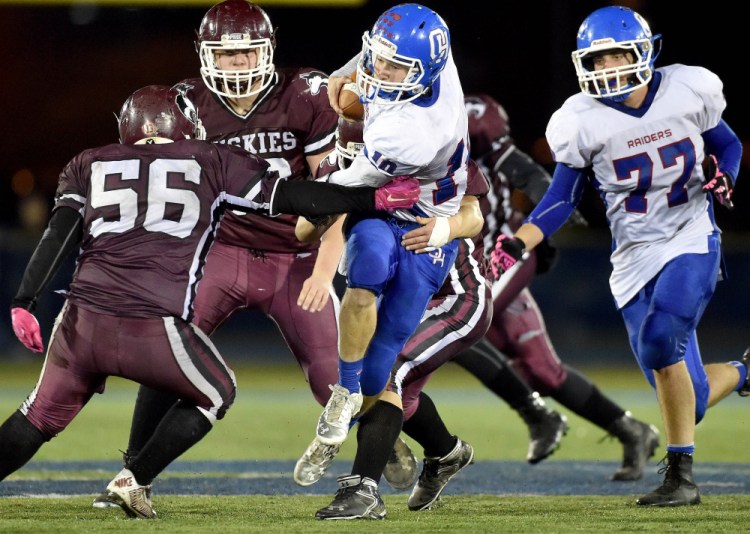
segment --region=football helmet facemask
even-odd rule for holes
[[[210,8],[205,15],[197,32],[198,39],[196,45],[201,64],[200,73],[208,88],[218,95],[231,98],[246,97],[261,92],[271,84],[275,70],[273,59],[275,47],[275,31],[266,12],[258,6],[245,0],[226,0]],[[237,53],[237,51],[254,51],[256,55],[256,67],[241,70],[221,69],[217,66],[216,52]]]
[[[157,85],[150,85],[136,91],[125,101],[118,117],[120,143],[125,144],[141,144],[149,141],[160,142],[156,139],[166,139],[174,141],[189,139],[205,140],[205,132],[198,118],[196,108],[188,98],[183,87],[179,86],[172,87]]]
[[[628,8],[617,6],[611,6],[596,10],[587,17],[580,27],[577,36],[577,49],[572,53],[572,57],[579,83],[580,88],[583,93],[595,98],[609,99],[616,102],[622,102],[635,90],[649,83],[653,75],[653,66],[661,48],[661,35],[652,35],[649,25],[642,16]],[[626,65],[599,70],[595,70],[593,64],[594,57],[608,51],[620,51],[632,54],[632,63]]]
[[[357,81],[362,102],[386,105],[404,103],[422,96],[435,83],[448,60],[450,48],[450,35],[446,24],[438,14],[423,6],[416,4],[402,4],[385,11],[376,22],[371,30],[363,34],[363,48],[357,67]],[[407,68],[407,74],[403,82],[394,82],[379,80],[375,75],[375,65],[380,60],[384,60]]]

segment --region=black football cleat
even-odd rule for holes
[[[654,491],[636,500],[637,505],[662,507],[671,506],[696,505],[701,502],[699,491],[693,479],[692,470],[693,458],[692,454],[668,452],[666,458],[661,462],[666,462],[664,467],[659,470],[659,474],[665,473],[664,483]]]
[[[616,481],[634,481],[642,478],[648,459],[652,457],[659,445],[659,433],[655,426],[636,420],[628,411],[615,421],[606,430],[615,437],[623,444],[623,459],[622,464],[610,479]]]

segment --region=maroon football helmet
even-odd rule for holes
[[[364,148],[363,133],[363,121],[350,121],[340,117],[338,122],[338,126],[336,132],[336,139],[335,150],[338,155],[338,161],[340,169],[346,169]]]
[[[465,106],[468,117],[469,131],[471,150],[471,158],[479,159],[491,152],[499,149],[508,144],[512,144],[507,112],[496,100],[485,94],[465,96]]]
[[[205,15],[198,30],[196,46],[201,63],[200,74],[210,90],[219,95],[232,98],[249,96],[258,93],[270,85],[275,69],[273,62],[273,56],[275,48],[275,31],[266,12],[258,6],[246,0],[225,0],[209,9]],[[256,54],[256,67],[238,70],[219,69],[215,57],[217,51],[228,53],[239,50],[244,51],[254,50]]]
[[[197,116],[197,110],[185,94],[184,88],[179,85],[171,88],[167,86],[157,85],[150,85],[135,91],[124,103],[118,116],[120,143],[125,144],[139,144],[150,139],[154,142],[160,142],[155,138],[168,139],[175,141],[189,139],[205,139],[205,132]]]

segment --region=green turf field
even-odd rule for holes
[[[385,495],[389,515],[385,522],[323,523],[313,520],[314,510],[328,503],[331,496],[235,496],[229,497],[161,496],[155,504],[161,518],[153,522],[126,520],[120,511],[97,511],[90,508],[90,498],[0,498],[0,532],[85,531],[108,531],[146,528],[163,532],[197,532],[211,529],[229,532],[336,532],[355,529],[367,532],[506,532],[639,531],[712,532],[745,530],[750,520],[750,496],[719,495],[704,498],[704,505],[689,508],[642,510],[628,497],[588,497],[451,496],[433,512],[411,513],[404,507],[405,495]],[[212,433],[182,458],[186,460],[296,460],[312,437],[321,408],[315,404],[297,368],[238,366],[237,371],[239,390],[235,405]],[[477,460],[524,460],[528,441],[526,429],[518,416],[487,391],[472,377],[453,365],[439,371],[428,388],[450,429],[474,445]],[[122,379],[110,379],[105,394],[96,396],[64,433],[42,448],[34,460],[119,460],[119,450],[125,448],[136,386]],[[698,428],[696,461],[709,462],[750,463],[750,451],[744,444],[750,442],[750,400],[733,395],[712,411]],[[652,423],[662,430],[654,395],[641,376],[632,369],[587,370],[600,388],[639,418]],[[571,429],[559,449],[550,460],[621,461],[621,445],[598,428],[561,408],[569,418]],[[24,365],[1,366],[0,419],[15,410],[33,386],[42,360],[31,359]],[[355,439],[349,439],[337,460],[353,459]],[[9,478],[33,475],[23,470]]]
[[[290,460],[298,458],[314,435],[315,425],[321,409],[314,401],[297,367],[264,367],[236,366],[238,391],[236,403],[208,436],[183,457],[195,460],[272,459]],[[431,394],[449,429],[473,443],[478,460],[520,460],[524,458],[528,442],[526,427],[516,413],[482,387],[476,379],[453,364],[438,372],[425,390]],[[96,395],[66,431],[43,447],[34,459],[41,460],[102,460],[118,458],[118,450],[126,447],[136,386],[130,382],[117,378],[110,378],[104,395]],[[708,462],[750,462],[750,447],[738,447],[738,443],[750,443],[750,401],[733,394],[709,412],[707,418],[698,426],[696,439],[700,460]],[[640,374],[632,369],[586,370],[602,390],[639,418],[663,430],[654,394]],[[613,439],[606,439],[603,431],[548,400],[549,404],[569,416],[571,429],[553,459],[585,460],[590,459],[619,460],[621,445]],[[17,408],[34,386],[41,361],[30,360],[29,364],[0,367],[3,385],[0,389],[0,418],[4,418]],[[340,458],[354,458],[353,440],[347,440],[340,454]]]

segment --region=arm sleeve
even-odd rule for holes
[[[375,211],[375,188],[367,187],[348,187],[327,183],[307,181],[280,181],[275,190],[271,204],[271,214],[285,213],[310,217],[352,212]]]
[[[508,154],[497,167],[497,170],[505,175],[513,187],[522,191],[531,199],[534,204],[538,204],[544,195],[552,180],[548,172],[525,153],[514,146]]]
[[[529,216],[524,222],[530,222],[540,228],[546,239],[555,233],[569,218],[582,198],[584,187],[587,182],[585,169],[578,169],[562,164],[557,164],[552,178],[552,182],[547,192]]]
[[[716,156],[719,164],[719,168],[724,172],[729,174],[736,180],[739,171],[742,155],[742,144],[739,138],[723,119],[722,119],[716,127],[706,131],[702,134],[706,147],[707,152]]]
[[[38,297],[55,274],[62,263],[81,240],[83,219],[77,211],[68,207],[60,207],[54,211],[49,223],[27,266],[17,293],[12,302],[12,307],[21,307],[33,313]]]

